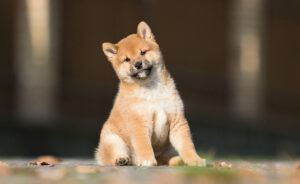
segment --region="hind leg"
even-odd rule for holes
[[[96,159],[100,165],[109,166],[120,166],[129,165],[131,164],[130,153],[128,146],[126,144],[121,137],[115,134],[109,134],[107,135],[101,135],[100,143],[96,153]]]
[[[169,147],[169,148],[162,153],[156,157],[158,164],[159,165],[164,165],[175,166],[179,165],[182,160],[178,155],[172,146]]]

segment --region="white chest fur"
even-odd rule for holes
[[[152,124],[151,129],[152,127],[152,139],[156,145],[157,144],[164,143],[168,138],[169,127],[168,120],[168,115],[172,114],[176,114],[182,110],[182,102],[176,90],[175,85],[172,83],[168,85],[160,85],[153,88],[142,88],[138,91],[135,92],[134,96],[144,100],[139,104],[138,110],[141,115],[144,115],[145,112],[149,113],[151,118],[153,118]]]
[[[135,97],[139,97],[137,98],[143,99],[139,105],[141,105],[141,113],[145,113],[142,111],[149,111],[156,114],[154,115],[158,117],[156,118],[158,121],[162,121],[167,118],[166,117],[166,113],[167,114],[171,113],[172,114],[177,112],[182,107],[181,103],[182,104],[181,100],[176,91],[174,84],[171,84],[167,85],[159,85],[155,87],[151,88],[142,88],[137,91],[132,95]]]
[[[156,108],[154,112],[155,116],[154,116],[155,118],[153,124],[153,130],[152,135],[153,141],[158,142],[163,142],[167,139],[169,130],[167,115],[166,111],[162,108]]]

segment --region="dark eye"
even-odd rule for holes
[[[146,54],[146,51],[140,51],[142,52],[139,54],[144,55]]]
[[[126,57],[125,60],[126,62],[130,62],[130,58]]]

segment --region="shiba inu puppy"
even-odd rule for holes
[[[184,114],[184,107],[173,80],[165,66],[159,46],[156,42],[149,26],[144,22],[140,22],[138,26],[136,34],[132,34],[123,39],[116,44],[108,43],[103,43],[103,50],[108,59],[111,63],[120,81],[119,88],[112,110],[108,119],[104,124],[101,132],[99,145],[96,152],[95,157],[99,164],[108,166],[119,165],[152,166],[166,164],[175,165],[172,160],[177,162],[182,159],[187,165],[196,166],[206,166],[206,160],[199,157],[196,152],[191,138],[190,129]],[[170,160],[170,148],[171,144],[180,155]]]

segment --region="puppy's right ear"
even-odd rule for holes
[[[145,39],[146,40],[153,39],[154,41],[154,35],[153,35],[151,30],[149,26],[146,22],[143,21],[139,23],[138,26],[137,31],[137,35],[141,38]]]
[[[105,55],[110,59],[114,58],[117,54],[117,48],[114,44],[106,42],[102,44],[102,48]]]

